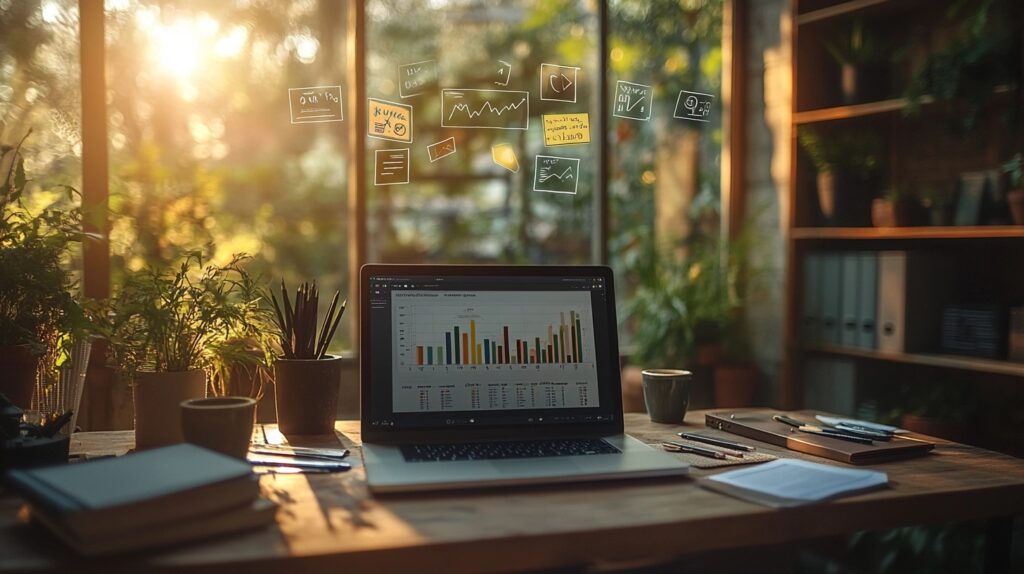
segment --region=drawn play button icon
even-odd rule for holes
[[[540,83],[541,99],[549,101],[560,101],[573,103],[577,102],[577,79],[578,67],[549,64],[541,64],[541,70]]]

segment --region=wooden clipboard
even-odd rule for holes
[[[800,452],[851,464],[869,464],[909,458],[926,454],[934,449],[934,444],[923,440],[897,435],[889,442],[875,441],[870,445],[860,444],[840,439],[803,433],[788,425],[772,419],[773,415],[782,414],[816,425],[820,424],[805,414],[770,410],[746,410],[737,412],[721,411],[706,414],[705,420],[706,426]]]

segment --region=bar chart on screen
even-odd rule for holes
[[[597,375],[590,292],[556,291],[548,292],[492,291],[484,292],[402,291],[394,293],[392,324],[394,336],[393,405],[395,412],[593,407],[598,405]]]

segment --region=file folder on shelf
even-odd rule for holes
[[[877,345],[877,326],[876,322],[878,283],[878,255],[874,252],[862,252],[859,257],[858,274],[858,327],[857,346],[868,349],[874,349]]]
[[[822,267],[821,263],[822,255],[816,252],[807,253],[803,261],[803,278],[801,336],[805,344],[815,344],[820,341],[821,319],[821,293]]]
[[[885,352],[898,353],[938,350],[939,346],[942,318],[942,306],[951,299],[953,277],[949,261],[937,253],[897,251],[887,251],[879,253],[878,324],[878,349]]]
[[[858,310],[860,282],[859,277],[859,270],[860,256],[859,252],[845,252],[840,255],[841,265],[841,277],[840,282],[841,286],[840,337],[840,344],[851,347],[858,347],[859,333],[859,314]]]
[[[819,343],[830,344],[840,344],[841,325],[841,313],[842,269],[840,255],[834,252],[822,254],[822,269],[821,294],[822,316]]]

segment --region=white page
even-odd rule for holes
[[[764,464],[711,476],[707,480],[773,497],[810,502],[819,501],[846,493],[859,491],[883,485],[888,482],[887,473],[860,469],[849,469],[792,459],[779,459]]]

